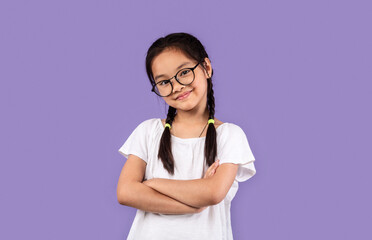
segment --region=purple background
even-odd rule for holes
[[[1,226],[0,239],[125,239],[137,210],[117,203],[116,192],[117,180],[126,159],[117,151],[140,121],[151,118],[166,118],[166,103],[150,92],[151,87],[145,73],[145,58],[147,49],[154,40],[171,32],[189,32],[200,39],[209,54],[214,72],[213,78],[216,103],[216,117],[223,121],[237,124],[245,131],[256,160],[257,175],[240,185],[240,189],[232,203],[232,225],[235,239],[371,239],[371,151],[371,95],[372,63],[371,4],[366,1],[102,1],[0,1],[0,105],[1,109],[0,222]]]

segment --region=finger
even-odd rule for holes
[[[207,171],[210,171],[215,168],[216,164],[216,162],[214,162],[208,169]]]
[[[208,175],[212,172],[210,171],[214,171],[218,166],[218,160],[214,162],[207,170],[205,174],[205,176],[210,176]]]
[[[206,171],[205,176],[206,177],[210,176],[212,169],[213,168],[210,168]]]
[[[211,170],[215,168],[218,164],[215,162],[210,166],[210,168]]]

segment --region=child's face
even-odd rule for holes
[[[173,77],[171,80],[173,87],[173,91],[171,95],[163,98],[169,106],[171,106],[179,110],[189,111],[197,106],[203,106],[206,104],[207,96],[207,82],[208,74],[211,75],[211,67],[209,59],[205,58],[207,65],[206,70],[203,68],[201,63],[194,69],[195,77],[194,81],[189,85],[185,86],[178,83]],[[162,80],[166,80],[172,77],[181,69],[194,67],[197,63],[195,60],[189,58],[180,51],[172,49],[167,49],[154,58],[152,65],[152,69],[154,78],[156,83]],[[191,91],[187,97],[182,99],[176,99],[179,95]],[[157,76],[164,74],[164,76],[158,79],[155,79]],[[182,63],[187,63],[180,68],[177,69]]]

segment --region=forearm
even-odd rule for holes
[[[214,204],[214,198],[212,193],[211,182],[213,178],[207,178],[187,180],[179,180],[159,178],[155,178],[144,182],[144,183],[159,192],[177,200],[183,203],[197,208],[202,207],[209,206]]]
[[[180,214],[197,213],[198,208],[193,207],[178,201],[157,191],[146,185],[142,183],[138,182],[134,182],[127,185],[126,190],[123,194],[125,194],[124,200],[119,201],[121,204],[139,209],[144,211],[156,213],[167,214]]]

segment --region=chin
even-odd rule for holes
[[[179,104],[175,104],[175,108],[176,108],[183,111],[190,111],[196,108],[197,106],[197,104],[195,102],[191,101],[189,102],[187,102]]]

